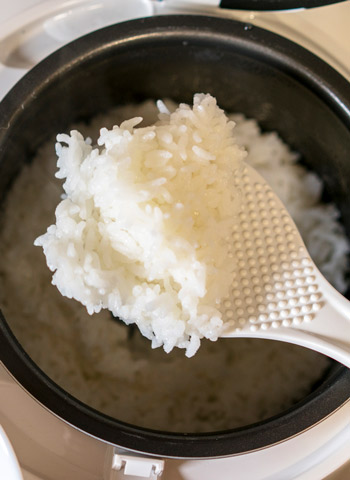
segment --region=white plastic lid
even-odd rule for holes
[[[0,466],[1,478],[8,480],[24,480],[20,470],[17,459],[10,442],[4,431],[0,425]]]

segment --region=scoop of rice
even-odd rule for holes
[[[201,337],[216,340],[224,327],[219,301],[228,294],[235,263],[226,240],[231,231],[232,218],[239,205],[239,194],[233,187],[235,171],[246,154],[235,142],[232,133],[235,124],[228,119],[210,95],[196,94],[192,107],[182,104],[172,113],[159,101],[159,120],[153,127],[135,128],[143,119],[138,116],[110,129],[101,129],[97,148],[77,131],[57,136],[58,178],[65,179],[63,199],[56,209],[56,224],[49,227],[47,233],[36,239],[35,244],[43,247],[48,266],[54,272],[52,282],[63,295],[81,301],[91,315],[105,307],[127,324],[136,323],[143,335],[152,340],[152,347],[162,346],[169,353],[175,346],[186,349],[186,356],[192,356],[199,347]]]

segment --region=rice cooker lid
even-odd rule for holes
[[[219,4],[221,8],[235,9],[246,10],[285,10],[305,8],[311,8],[323,6],[332,4],[336,3],[340,3],[346,0],[221,0]]]

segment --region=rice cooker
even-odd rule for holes
[[[159,1],[134,0],[128,2],[83,0],[58,3],[48,1],[15,1],[9,5],[1,0],[0,94],[5,97],[0,106],[0,196],[21,166],[21,160],[45,140],[42,132],[57,132],[66,126],[64,122],[93,116],[99,109],[136,99],[171,96],[176,100],[189,100],[195,90],[211,91],[225,109],[241,111],[255,118],[267,129],[276,129],[303,153],[310,167],[323,177],[328,192],[340,208],[347,235],[350,231],[348,192],[350,185],[350,39],[347,28],[350,18],[350,4],[312,0],[220,1]],[[335,363],[322,382],[309,396],[287,411],[266,421],[235,430],[196,435],[152,431],[123,423],[101,414],[71,396],[48,378],[34,363],[15,338],[5,318],[1,315],[0,354],[3,366],[0,371],[0,469],[5,479],[43,479],[106,480],[152,478],[199,480],[319,479],[328,477],[340,480],[350,477],[350,371]],[[67,103],[60,100],[68,89],[74,101],[67,116]],[[95,89],[96,82],[105,86],[100,92]],[[233,79],[239,87],[232,93]],[[74,40],[93,30],[97,32]],[[46,129],[48,111],[50,124]],[[5,94],[19,80],[9,94]]]

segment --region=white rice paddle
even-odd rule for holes
[[[225,329],[223,337],[249,337],[271,339],[297,344],[322,353],[350,367],[350,302],[346,299],[329,284],[314,264],[293,221],[283,205],[265,181],[252,167],[245,165],[237,174],[237,188],[241,189],[242,201],[241,209],[232,233],[232,253],[238,261],[230,294],[220,305],[225,319]]]

